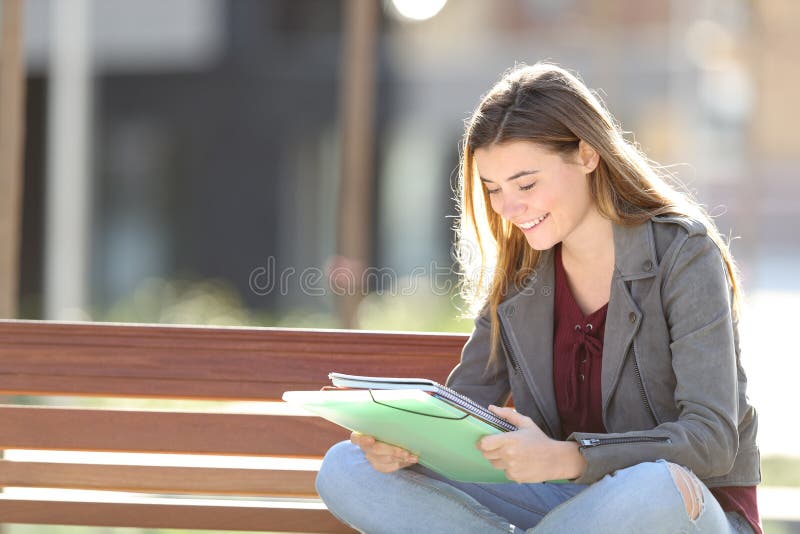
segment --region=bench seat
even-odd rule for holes
[[[349,436],[347,431],[320,418],[275,410],[283,390],[315,390],[328,383],[329,371],[367,375],[425,377],[444,382],[467,339],[466,335],[292,329],[203,327],[2,320],[0,328],[0,451],[7,451],[0,463],[0,496],[0,519],[6,523],[289,532],[348,532],[324,507],[314,489],[315,469],[254,466],[177,465],[167,460],[177,455],[205,458],[310,460],[315,466],[330,445]],[[110,460],[90,461],[74,453],[122,453],[138,455],[135,464]],[[70,459],[46,459],[47,454],[60,451],[74,454]],[[33,460],[17,458],[25,450],[46,457]]]

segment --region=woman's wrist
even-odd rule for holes
[[[563,453],[563,461],[559,464],[563,466],[564,474],[561,478],[569,480],[573,480],[578,478],[584,474],[587,466],[587,462],[585,458],[580,452],[578,443],[574,441],[562,441]]]

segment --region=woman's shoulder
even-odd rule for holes
[[[661,267],[665,274],[663,279],[674,278],[674,273],[679,273],[684,284],[688,283],[687,274],[689,269],[703,280],[708,280],[717,273],[724,275],[724,255],[718,244],[712,236],[706,222],[697,217],[685,214],[669,214],[656,216],[652,218],[653,235]]]
[[[699,241],[711,241],[706,224],[699,218],[688,214],[670,213],[655,216],[651,218],[652,234],[659,263],[665,256],[669,256],[669,251],[679,248],[688,240]]]
[[[670,232],[675,235],[682,231],[686,233],[688,237],[707,234],[707,228],[704,222],[697,217],[688,214],[676,213],[671,213],[652,216],[651,221],[655,223],[654,228]]]

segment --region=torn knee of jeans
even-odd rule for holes
[[[677,464],[667,463],[674,481],[682,496],[687,514],[691,520],[696,520],[702,511],[704,503],[702,487],[702,482],[692,472]]]

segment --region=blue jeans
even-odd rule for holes
[[[337,518],[359,531],[371,534],[399,532],[520,533],[525,532],[538,534],[575,532],[671,534],[678,533],[752,534],[752,529],[739,514],[723,511],[706,486],[694,478],[702,489],[703,502],[695,519],[689,518],[686,505],[666,461],[646,462],[609,474],[592,485],[539,483],[533,484],[497,484],[465,483],[449,480],[420,465],[385,474],[374,470],[358,447],[347,441],[333,446],[326,455],[316,481],[317,490],[328,508]]]

